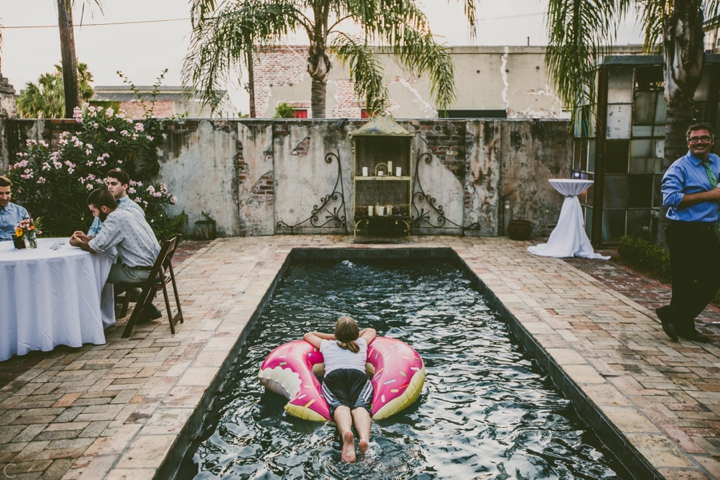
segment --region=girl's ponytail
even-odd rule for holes
[[[360,347],[359,346],[355,340],[351,340],[347,342],[342,342],[338,341],[337,344],[340,348],[344,349],[349,350],[354,353],[360,352],[359,351]]]
[[[341,348],[355,353],[359,352],[360,348],[356,341],[359,336],[359,330],[357,324],[353,318],[348,316],[341,316],[337,322],[335,332],[335,337],[337,340],[337,345]]]

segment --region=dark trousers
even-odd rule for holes
[[[695,329],[694,319],[704,310],[720,287],[720,242],[715,232],[715,226],[708,224],[672,221],[666,230],[666,240],[671,254],[672,298],[670,305],[662,307],[663,313],[674,326],[678,333],[689,332]]]

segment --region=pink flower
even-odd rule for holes
[[[149,135],[147,135],[147,139],[150,141],[153,141],[154,139],[154,137]]]
[[[113,127],[107,127],[107,129],[105,129],[109,132],[114,132],[115,130],[115,128]]]
[[[176,204],[178,199],[177,198],[176,196],[173,196],[171,200],[172,204]]]
[[[136,123],[134,127],[136,132],[142,132],[144,129],[144,127],[142,123]]]
[[[106,111],[106,116],[108,117],[112,117],[114,113],[114,110],[112,108],[108,108]]]
[[[88,183],[86,187],[89,190],[93,190],[93,188],[94,188],[92,184]]]
[[[37,181],[38,184],[44,184],[46,181],[47,180],[43,177],[39,177]]]

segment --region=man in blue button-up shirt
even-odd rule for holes
[[[114,197],[118,204],[119,208],[127,208],[141,214],[145,218],[145,213],[139,205],[127,196],[127,191],[129,187],[130,179],[128,174],[121,170],[113,170],[107,173],[105,181],[108,190]],[[97,236],[103,226],[103,222],[96,216],[87,234],[91,238]]]
[[[671,303],[656,310],[664,331],[672,340],[677,341],[679,337],[694,341],[706,343],[712,340],[696,330],[694,320],[710,302],[720,287],[720,241],[716,234],[719,217],[718,206],[720,199],[720,188],[717,188],[720,169],[720,157],[710,152],[714,144],[714,132],[711,124],[699,123],[689,127],[686,134],[689,152],[674,162],[666,172],[662,180],[663,205],[669,208],[666,215],[670,222],[665,232],[671,258],[672,292]]]
[[[11,190],[12,186],[12,182],[6,177],[0,175],[0,241],[7,241],[12,240],[12,236],[15,232],[15,228],[20,221],[30,217],[26,209],[23,207],[10,202],[12,194]]]

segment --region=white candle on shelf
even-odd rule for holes
[[[392,175],[393,167],[393,163],[392,161],[388,161],[387,164],[388,176]]]
[[[402,167],[396,167],[396,176],[401,177],[402,175]]]
[[[378,206],[377,208],[378,212],[378,216],[384,216],[385,214],[385,207],[383,206]]]
[[[392,207],[391,205],[386,207],[386,211],[388,216],[391,216],[393,212],[393,205]]]
[[[374,214],[374,208],[371,204],[371,206],[368,206],[368,216],[373,216]]]
[[[378,171],[377,175],[379,176],[383,176],[384,174],[383,170],[378,170]]]
[[[368,175],[368,167],[362,167],[362,176],[367,177]]]

